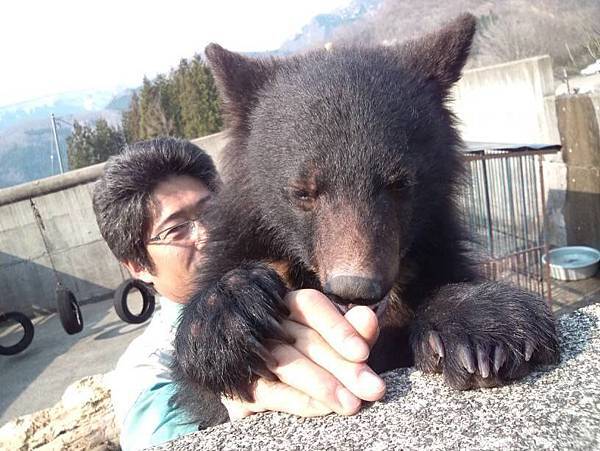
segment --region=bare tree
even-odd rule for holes
[[[340,28],[334,33],[333,44],[361,44],[371,45],[401,42],[432,30],[461,13],[469,10],[481,20],[472,55],[471,66],[489,65],[544,54],[552,55],[556,67],[568,66],[573,72],[600,56],[600,0],[448,0],[444,3],[437,0],[383,0],[380,6],[361,20]]]
[[[585,65],[587,58],[583,58],[583,54],[589,43],[596,20],[600,19],[600,2],[543,0],[527,2],[513,0],[497,6],[487,27],[481,29],[478,38],[479,64],[490,64],[504,62],[542,54],[552,55],[556,67],[565,66],[576,67]]]

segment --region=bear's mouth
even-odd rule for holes
[[[355,303],[349,303],[337,296],[330,294],[326,295],[332,300],[335,306],[342,315],[344,315],[355,306],[362,305],[372,309],[378,318],[379,319],[381,318],[386,308],[387,304],[387,296],[375,303],[367,304],[359,302]]]

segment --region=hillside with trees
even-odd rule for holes
[[[469,11],[479,18],[478,32],[467,68],[489,65],[548,53],[553,59],[556,79],[562,78],[564,67],[569,74],[574,74],[600,57],[600,0],[449,0],[442,2],[435,0],[352,0],[347,7],[331,13],[317,16],[296,36],[282,45],[281,49],[268,54],[281,55],[321,47],[329,41],[335,46],[356,45],[391,45],[425,34],[464,11]],[[144,79],[140,88],[122,93],[106,103],[105,109],[72,116],[72,101],[64,103],[71,109],[63,111],[61,102],[52,103],[52,112],[64,120],[58,133],[63,153],[68,148],[70,168],[96,163],[119,151],[121,143],[166,135],[192,139],[219,131],[222,127],[217,94],[212,76],[200,56],[182,60],[176,68],[153,79]],[[0,164],[7,169],[0,177],[0,188],[57,173],[57,166],[47,111],[39,109],[39,120],[26,122],[31,108],[21,111],[0,111]],[[92,142],[110,148],[91,151]],[[98,127],[93,124],[100,118],[107,120]],[[65,122],[77,123],[65,129]],[[72,134],[69,146],[65,140]]]
[[[10,137],[0,137],[0,167],[3,171],[0,175],[0,189],[29,181],[59,174],[59,163],[54,146],[52,133],[47,124],[49,120],[35,120],[28,122],[26,126],[12,131]],[[59,142],[61,146],[61,156],[65,164],[67,159],[66,148],[66,141],[71,131],[61,127],[57,132]]]
[[[192,139],[220,131],[222,124],[218,95],[212,74],[198,54],[190,60],[182,59],[177,68],[166,75],[162,74],[153,79],[144,79],[141,89],[132,96],[129,107],[123,114],[121,127],[112,127],[105,121],[97,121],[94,127],[83,124],[75,123],[72,136],[68,139],[69,168],[74,169],[98,163],[119,152],[124,144],[160,136],[171,136]]]
[[[119,128],[111,127],[105,119],[98,119],[93,127],[75,122],[73,123],[73,133],[67,139],[68,150],[67,152],[69,169],[77,169],[106,161],[112,155],[118,153],[125,143],[124,135]]]
[[[355,22],[337,29],[330,39],[334,45],[363,45],[392,44],[416,37],[434,29],[462,12],[468,11],[479,17],[479,25],[469,67],[475,67],[500,63],[549,53],[553,60],[556,74],[562,74],[563,66],[571,73],[575,73],[600,57],[600,1],[596,0],[450,0],[443,2],[435,0],[382,0],[379,7]],[[324,42],[315,42],[312,46],[320,46]]]

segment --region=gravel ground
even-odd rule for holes
[[[600,334],[599,329],[600,305],[592,305],[559,319],[561,338],[561,363],[555,367],[542,367],[525,379],[506,387],[464,392],[455,391],[446,387],[439,376],[425,375],[413,369],[396,370],[385,375],[388,391],[383,401],[372,404],[353,417],[330,416],[313,419],[304,419],[277,413],[262,414],[186,436],[155,449],[170,450],[236,450],[240,449],[283,450],[333,449],[337,450],[462,449],[492,450],[505,449],[600,449]]]

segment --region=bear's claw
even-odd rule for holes
[[[461,283],[442,287],[426,308],[420,311],[411,338],[416,367],[425,372],[441,372],[449,385],[458,389],[498,386],[526,375],[534,364],[545,364],[557,362],[559,354],[557,338],[552,314],[544,300],[520,289],[499,283],[490,281],[481,283]]]

